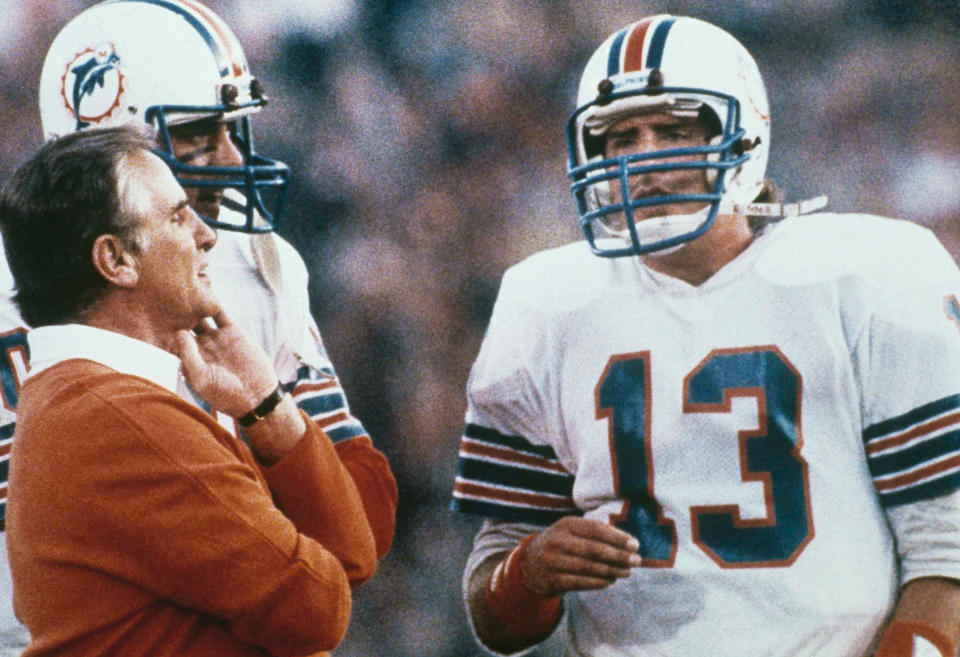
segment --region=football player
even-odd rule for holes
[[[374,448],[361,422],[353,416],[309,309],[306,265],[291,245],[272,231],[282,216],[284,191],[289,173],[285,164],[263,156],[254,147],[250,118],[268,104],[263,83],[252,75],[239,40],[219,16],[195,0],[106,0],[78,14],[58,33],[45,58],[39,89],[41,122],[46,140],[89,127],[144,122],[157,129],[159,155],[165,160],[187,192],[191,205],[209,224],[220,229],[208,270],[215,292],[229,315],[269,353],[285,386],[297,402],[328,434],[361,492],[380,558],[387,552],[394,534],[397,486],[384,455]],[[0,513],[6,496],[7,462],[15,417],[16,391],[26,367],[25,328],[9,298],[9,283],[0,316],[5,359],[0,363],[4,400],[0,431]],[[0,646],[25,646],[27,640],[12,614],[8,565],[4,557],[0,577]],[[231,418],[221,420],[232,431],[238,431]]]
[[[453,508],[485,517],[464,572],[464,597],[479,642],[497,653],[515,653],[551,638],[568,654],[597,656],[672,655],[826,657],[957,655],[960,623],[960,271],[930,231],[909,222],[859,214],[809,213],[825,205],[824,198],[793,204],[760,202],[770,141],[769,109],[762,79],[753,58],[732,35],[698,19],[659,15],[629,25],[608,37],[587,63],[567,132],[569,174],[585,241],[534,255],[505,273],[488,329],[468,383],[468,408],[454,491]]]

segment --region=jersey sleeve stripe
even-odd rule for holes
[[[895,450],[868,455],[868,465],[872,474],[875,479],[911,469],[947,457],[960,455],[960,430],[955,430],[932,436],[927,436],[925,440],[917,441]]]
[[[583,514],[570,500],[540,495],[533,495],[520,491],[510,489],[472,484],[457,478],[454,487],[454,497],[451,503],[451,508],[456,511],[516,522],[523,522],[546,525],[566,516]]]
[[[573,477],[560,463],[553,449],[547,446],[535,446],[521,436],[510,436],[478,425],[468,424],[461,442],[458,465],[458,473],[465,478],[473,480],[523,488],[533,491],[571,496]]]
[[[334,442],[366,434],[365,430],[359,420],[352,415],[346,405],[346,399],[341,389],[337,388],[334,393],[322,396],[293,396],[297,406],[310,416],[328,435]]]
[[[915,426],[938,418],[949,413],[960,410],[960,395],[951,395],[916,408],[906,413],[874,424],[863,430],[863,441],[870,443],[877,439],[881,439],[908,431]]]
[[[474,424],[468,424],[462,438],[451,507],[458,511],[519,522],[550,523],[563,516],[580,513],[572,498],[574,478],[560,463],[552,447],[534,445],[521,436],[504,434],[493,429]]]
[[[881,502],[886,507],[922,500],[948,493],[960,488],[960,395],[953,395],[926,404],[901,415],[870,426],[863,432],[868,466]]]
[[[298,379],[285,385],[298,407],[323,429],[334,443],[360,436],[368,435],[361,422],[351,414],[345,394],[334,372],[328,368],[317,370],[305,366],[298,369],[297,373]]]
[[[573,511],[575,507],[570,499],[559,496],[552,496],[532,493],[517,489],[479,484],[468,482],[458,477],[455,481],[454,490],[455,497],[466,498],[490,502],[498,502],[502,504],[513,506],[521,506],[535,509]]]
[[[293,395],[294,399],[298,405],[312,415],[340,411],[346,407],[346,399],[340,387],[333,389],[325,394],[302,394],[295,389]]]
[[[960,469],[947,473],[941,477],[932,479],[922,484],[880,492],[880,500],[883,506],[887,508],[929,499],[948,494],[960,488]]]
[[[960,455],[953,456],[907,470],[893,476],[875,478],[875,485],[879,491],[888,490],[898,488],[903,488],[948,472],[960,471]]]
[[[457,473],[462,479],[479,483],[513,487],[535,493],[544,493],[572,498],[573,478],[570,474],[563,475],[552,472],[546,472],[523,466],[511,466],[500,463],[461,457],[457,465]]]
[[[883,506],[891,506],[926,499],[952,492],[960,486],[960,454],[953,454],[946,457],[893,473],[887,476],[875,477],[874,482]]]
[[[315,421],[320,427],[325,429],[332,428],[337,424],[351,419],[349,415],[344,411],[339,411],[332,414],[316,417]]]
[[[867,454],[875,454],[914,443],[944,428],[954,426],[960,426],[960,413],[951,413],[929,422],[917,425],[907,431],[889,436],[875,438],[867,443]]]
[[[481,459],[486,459],[512,465],[523,466],[560,473],[567,474],[566,469],[557,462],[533,456],[509,449],[492,446],[488,444],[480,443],[464,437],[460,449],[460,456],[465,457],[471,456]]]
[[[524,438],[520,436],[505,434],[490,428],[470,423],[466,427],[464,433],[465,437],[492,444],[535,455],[547,459],[557,460],[556,452],[549,446],[534,445]]]
[[[315,417],[311,418],[323,429],[334,442],[338,442],[345,439],[367,434],[357,419],[345,412],[341,412],[332,416],[326,417]]]
[[[304,397],[294,395],[296,405],[318,422],[334,422],[345,417],[349,417],[349,412],[346,405],[346,398],[342,393],[338,393],[321,397],[314,396]]]

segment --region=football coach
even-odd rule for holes
[[[16,613],[33,636],[24,656],[112,654],[153,656],[314,655],[333,649],[346,633],[353,587],[372,576],[376,562],[374,540],[356,488],[326,435],[298,410],[278,380],[270,360],[221,310],[204,269],[217,235],[195,214],[167,166],[152,152],[153,136],[136,127],[82,131],[47,143],[14,173],[0,196],[0,226],[22,316],[34,328],[28,335],[31,368],[21,391],[11,464],[7,533]],[[216,420],[216,410],[241,424],[246,441],[238,440]]]

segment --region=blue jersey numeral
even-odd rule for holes
[[[650,448],[649,352],[612,357],[597,387],[597,419],[608,419],[616,492],[627,501],[620,515],[611,519],[616,526],[637,537],[640,543],[640,553],[645,567],[668,567],[672,565],[677,546],[675,523],[663,516],[661,506],[654,497],[653,486],[654,478]]]
[[[692,541],[722,568],[774,567],[791,565],[814,536],[810,506],[807,464],[801,455],[801,376],[776,346],[741,349],[717,350],[710,353],[683,381],[684,413],[730,413],[733,397],[753,397],[758,401],[759,429],[739,431],[742,480],[761,483],[768,513],[760,519],[742,519],[738,506],[718,500],[717,505],[690,507]],[[597,418],[608,421],[616,493],[626,500],[622,513],[611,518],[615,525],[637,537],[645,567],[671,567],[677,552],[677,534],[674,521],[665,517],[655,495],[650,426],[650,358],[649,351],[611,357],[596,389]]]

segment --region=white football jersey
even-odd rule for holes
[[[545,525],[567,514],[580,514],[616,525],[638,537],[643,564],[631,577],[599,591],[566,594],[565,640],[572,654],[598,657],[695,655],[750,657],[851,657],[865,654],[892,608],[899,583],[897,558],[885,511],[939,497],[960,488],[960,272],[930,232],[911,223],[861,215],[820,214],[780,221],[704,284],[696,287],[646,268],[638,258],[599,259],[582,242],[538,254],[507,271],[468,386],[467,424],[461,444],[453,506],[462,511],[515,522]],[[945,575],[960,577],[960,565],[953,564]]]

